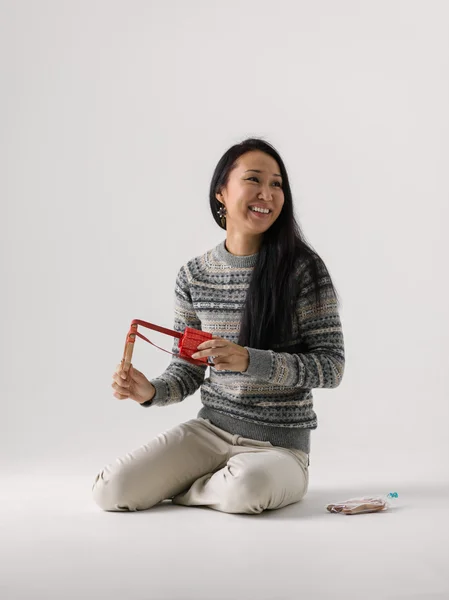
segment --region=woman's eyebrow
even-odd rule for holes
[[[254,169],[248,169],[250,170],[245,171],[245,173],[249,171],[257,172],[258,173],[262,173],[262,171]],[[281,175],[279,174],[272,174],[274,175],[272,176],[281,177]]]

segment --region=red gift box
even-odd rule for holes
[[[179,342],[179,356],[182,358],[190,358],[197,350],[198,345],[207,340],[213,337],[210,333],[188,327],[186,327]],[[203,357],[194,360],[203,363],[208,363],[207,357]]]

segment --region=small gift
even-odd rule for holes
[[[204,357],[197,359],[190,358],[197,350],[198,345],[207,340],[212,339],[212,334],[204,331],[189,327],[186,327],[182,333],[140,320],[135,319],[131,323],[126,339],[124,352],[122,360],[122,369],[127,373],[132,361],[132,357],[136,335],[149,343],[162,350],[196,365],[201,365],[208,364],[208,357]],[[158,346],[137,331],[138,324],[142,326],[179,339],[177,353],[173,353]]]
[[[349,499],[341,503],[329,504],[325,508],[332,513],[339,513],[347,515],[352,515],[359,514],[382,511],[388,509],[390,505],[387,499],[399,497],[397,492],[391,492],[386,496],[377,496],[371,497],[367,496]]]

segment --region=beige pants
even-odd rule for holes
[[[248,513],[252,514],[283,507],[301,500],[307,492],[309,479],[308,464],[308,454],[298,449],[290,449],[274,446],[269,442],[258,441],[231,434],[214,425],[207,419],[197,418],[181,424],[159,435],[149,442],[104,467],[98,474],[92,488],[93,497],[98,506],[107,511],[137,511],[147,509],[167,499],[172,499],[172,503],[188,506],[206,506],[216,510],[231,513]]]

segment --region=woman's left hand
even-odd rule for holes
[[[249,363],[249,354],[247,349],[226,339],[214,336],[213,338],[198,345],[196,354],[191,355],[193,359],[210,356],[214,356],[214,367],[218,370],[228,370],[232,371],[243,372],[247,370]]]

